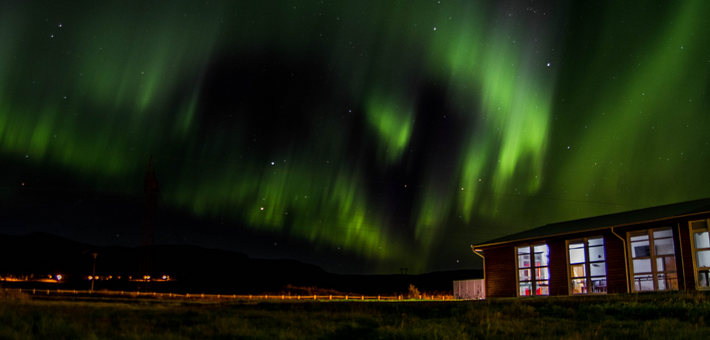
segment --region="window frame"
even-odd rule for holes
[[[608,275],[606,247],[606,241],[603,235],[587,237],[566,240],[565,244],[566,254],[567,271],[568,295],[573,296],[602,295],[608,294]],[[585,246],[581,249],[584,249],[585,261],[582,263],[575,263],[574,265],[583,264],[585,269],[585,277],[583,277],[586,281],[587,292],[581,293],[574,293],[574,288],[572,282],[573,279],[581,279],[572,277],[572,265],[570,257],[570,244],[574,244],[576,243],[581,243]],[[601,245],[604,256],[604,261],[591,261],[589,254],[589,246],[588,241],[591,239],[601,239],[602,243]],[[592,279],[603,277],[606,282],[606,292],[590,292],[590,288],[592,287]],[[595,263],[604,263],[605,269],[604,276],[592,276],[590,266]]]
[[[710,250],[710,247],[706,248],[701,248],[697,249],[695,246],[695,241],[694,232],[697,232],[697,230],[693,230],[692,225],[695,222],[699,222],[706,221],[706,227],[702,231],[708,232],[710,237],[710,219],[702,219],[700,220],[696,220],[688,221],[689,236],[691,245],[692,261],[693,267],[693,271],[695,282],[695,289],[704,291],[706,290],[710,290],[710,281],[707,286],[703,287],[699,287],[698,276],[698,272],[701,270],[710,270],[710,267],[697,267],[696,253],[699,251]]]
[[[629,272],[631,283],[630,287],[632,292],[648,292],[644,290],[636,290],[635,277],[637,274],[634,268],[634,260],[649,258],[651,265],[651,270],[650,274],[652,278],[653,288],[652,292],[655,292],[679,290],[679,285],[678,256],[675,245],[676,238],[670,225],[661,227],[630,231],[626,232],[627,250],[629,261]],[[665,239],[670,239],[673,247],[673,256],[675,263],[675,270],[670,271],[666,269],[662,271],[658,271],[657,260],[661,258],[669,257],[671,255],[656,255],[656,240]],[[648,237],[649,247],[649,255],[641,257],[633,257],[631,235],[645,232]],[[668,283],[668,274],[676,273],[675,283],[676,283],[675,289],[669,283],[665,290],[659,290],[658,279],[658,274],[664,274]],[[654,238],[653,233],[659,231],[664,231],[667,230],[671,232],[671,237]]]
[[[516,294],[519,297],[550,296],[550,250],[548,245],[544,241],[539,243],[535,243],[519,245],[513,247],[515,259]],[[520,274],[520,270],[526,269],[530,270],[530,281],[521,281],[523,282],[531,282],[531,295],[521,295],[520,292],[521,285]],[[547,265],[543,266],[535,266],[535,253],[534,248],[537,246],[545,246],[547,254]],[[520,267],[519,259],[520,259],[518,251],[521,248],[528,248],[530,257],[530,267]],[[538,287],[544,287],[542,286],[538,286],[537,281],[547,281],[547,294],[537,294],[536,292]],[[547,269],[547,279],[542,279],[538,280],[536,274],[536,269]]]

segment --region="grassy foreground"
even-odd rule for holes
[[[0,339],[512,339],[598,339],[670,339],[700,339],[710,337],[710,297],[699,293],[674,292],[593,297],[578,297],[435,302],[425,301],[387,302],[321,301],[200,303],[196,302],[148,300],[32,300],[25,296],[4,296],[0,301]]]

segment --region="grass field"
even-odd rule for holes
[[[74,299],[42,300],[17,295],[0,298],[0,339],[561,339],[701,339],[710,337],[710,297],[700,293],[673,292],[591,297],[579,297],[487,300],[483,301],[418,301],[384,302],[334,301],[237,302],[219,303],[149,300]]]

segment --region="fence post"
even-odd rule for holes
[[[300,295],[298,295],[297,299],[301,300],[300,299]]]
[[[316,300],[317,296],[318,295],[314,295],[314,300]]]
[[[348,295],[347,296],[346,294],[345,299],[348,300]]]
[[[332,295],[329,295],[329,300],[332,300]]]
[[[378,294],[378,302],[380,300],[380,296]]]

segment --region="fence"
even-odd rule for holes
[[[478,300],[486,298],[485,284],[485,280],[481,279],[476,280],[466,280],[454,281],[454,299]]]
[[[138,298],[175,299],[188,299],[225,300],[323,300],[386,301],[409,300],[402,295],[392,296],[340,295],[270,295],[266,294],[258,295],[192,294],[184,294],[130,291],[111,291],[103,290],[99,291],[81,290],[59,290],[37,289],[4,289],[6,293],[13,292],[35,295],[50,296],[65,296],[69,295],[82,296],[109,297]],[[433,301],[447,301],[454,300],[454,297],[450,295],[440,296],[432,296],[420,295],[418,300]]]

